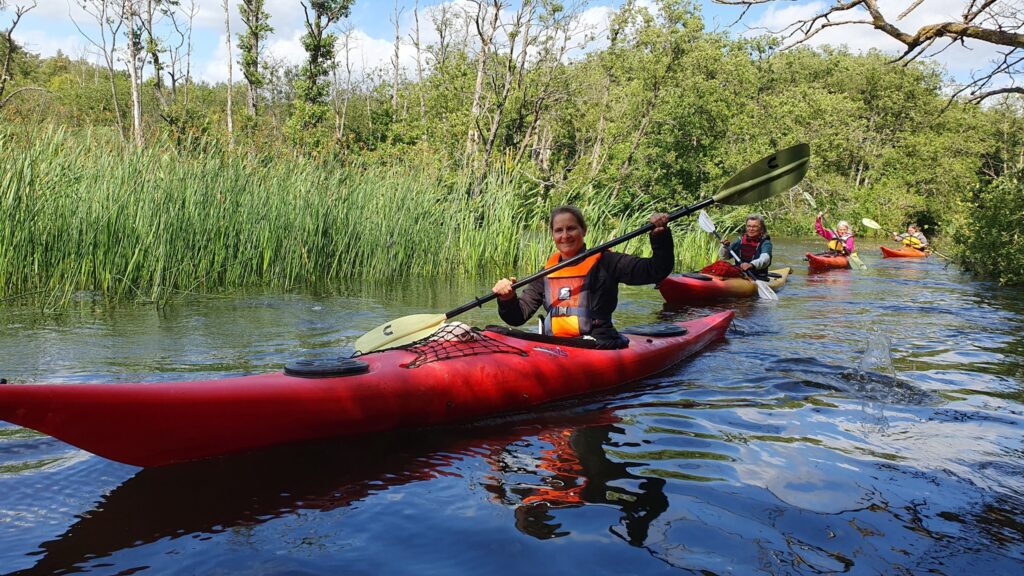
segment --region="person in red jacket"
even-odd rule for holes
[[[645,258],[609,251],[599,252],[572,266],[566,267],[527,285],[519,296],[512,288],[516,278],[501,278],[491,290],[498,295],[499,317],[512,326],[522,325],[542,306],[547,310],[543,322],[543,333],[551,336],[582,337],[599,341],[607,348],[624,347],[629,342],[613,327],[612,314],[618,303],[618,284],[640,285],[657,283],[670,274],[674,265],[674,250],[667,214],[655,213],[649,218],[654,227],[650,235],[653,256]],[[564,205],[556,208],[550,213],[549,228],[556,250],[547,260],[546,269],[586,251],[585,237],[587,230],[586,221],[577,207]]]

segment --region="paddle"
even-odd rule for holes
[[[808,144],[798,144],[770,155],[750,165],[727,181],[715,196],[669,214],[669,222],[702,209],[716,202],[729,205],[744,205],[766,199],[792,187],[802,180],[809,166],[810,150]],[[363,354],[377,350],[404,345],[426,337],[434,332],[447,320],[497,298],[497,294],[491,293],[443,314],[421,314],[406,316],[386,323],[368,332],[353,343],[357,354]],[[649,223],[644,226],[624,235],[604,243],[553,266],[514,283],[512,289],[523,286],[563,268],[574,265],[596,253],[605,250],[653,230],[653,224]]]
[[[856,252],[852,252],[848,256],[850,260],[854,265],[856,267],[861,270],[866,270],[867,268]],[[813,197],[804,190],[803,195],[813,209],[817,209],[816,203]],[[823,216],[822,221],[826,229],[828,229],[836,236],[838,236],[838,232],[829,228]]]
[[[869,218],[863,218],[862,222],[866,227],[878,230],[883,230],[882,226],[875,221]],[[948,260],[951,258],[936,251],[930,245],[923,248],[914,248],[923,251],[928,251]],[[892,236],[898,236],[898,233],[886,231]]]
[[[764,299],[775,301],[779,300],[777,295],[767,282],[756,278],[751,270],[742,271],[756,284],[759,296]],[[714,223],[705,211],[701,210],[698,216],[698,223],[702,230],[712,234],[721,242],[723,241],[722,237],[717,231]],[[738,255],[730,248],[729,252],[736,261],[740,261]]]

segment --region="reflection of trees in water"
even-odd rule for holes
[[[1020,550],[1020,546],[1024,544],[1024,500],[1000,495],[993,501],[984,505],[978,510],[972,513],[973,520],[987,540],[1006,548]],[[958,518],[945,518],[949,520],[963,522]]]
[[[610,461],[604,447],[611,444],[610,434],[617,429],[609,425],[549,431],[538,436],[538,440],[550,445],[534,459],[524,459],[521,453],[511,451],[506,447],[488,458],[497,473],[485,487],[504,503],[515,506],[516,527],[525,534],[544,539],[566,536],[569,532],[562,530],[553,511],[558,508],[600,504],[612,505],[623,513],[621,528],[609,527],[611,532],[634,546],[643,546],[647,540],[652,521],[668,509],[669,503],[664,491],[665,479],[639,476],[629,471],[639,463]],[[536,481],[538,473],[543,474],[540,485],[516,481],[516,476],[525,475],[528,481]],[[625,489],[622,484],[631,484],[635,488]]]

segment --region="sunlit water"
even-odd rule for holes
[[[1022,291],[974,281],[940,260],[880,259],[877,249],[861,247],[868,270],[808,275],[800,258],[810,242],[782,241],[775,262],[796,268],[778,303],[753,300],[734,304],[738,316],[725,341],[656,378],[520,415],[464,426],[286,447],[199,463],[144,470],[101,459],[55,440],[0,422],[0,574],[440,574],[651,574],[675,572],[793,574],[1020,574],[1024,568],[1024,371]],[[339,355],[356,336],[390,318],[418,312],[443,312],[486,292],[490,281],[476,283],[339,288],[328,294],[249,294],[186,300],[168,307],[103,308],[84,299],[72,314],[50,315],[24,309],[0,309],[0,376],[19,381],[75,382],[200,379],[276,370],[293,358]],[[623,289],[617,325],[696,317],[721,308],[665,309],[657,290],[642,287]],[[499,322],[492,305],[459,318],[478,325]]]

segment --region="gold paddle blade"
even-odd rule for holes
[[[382,349],[397,347],[427,337],[438,329],[448,318],[443,314],[416,314],[402,317],[388,322],[373,329],[356,340],[354,346],[358,354],[363,354]]]

